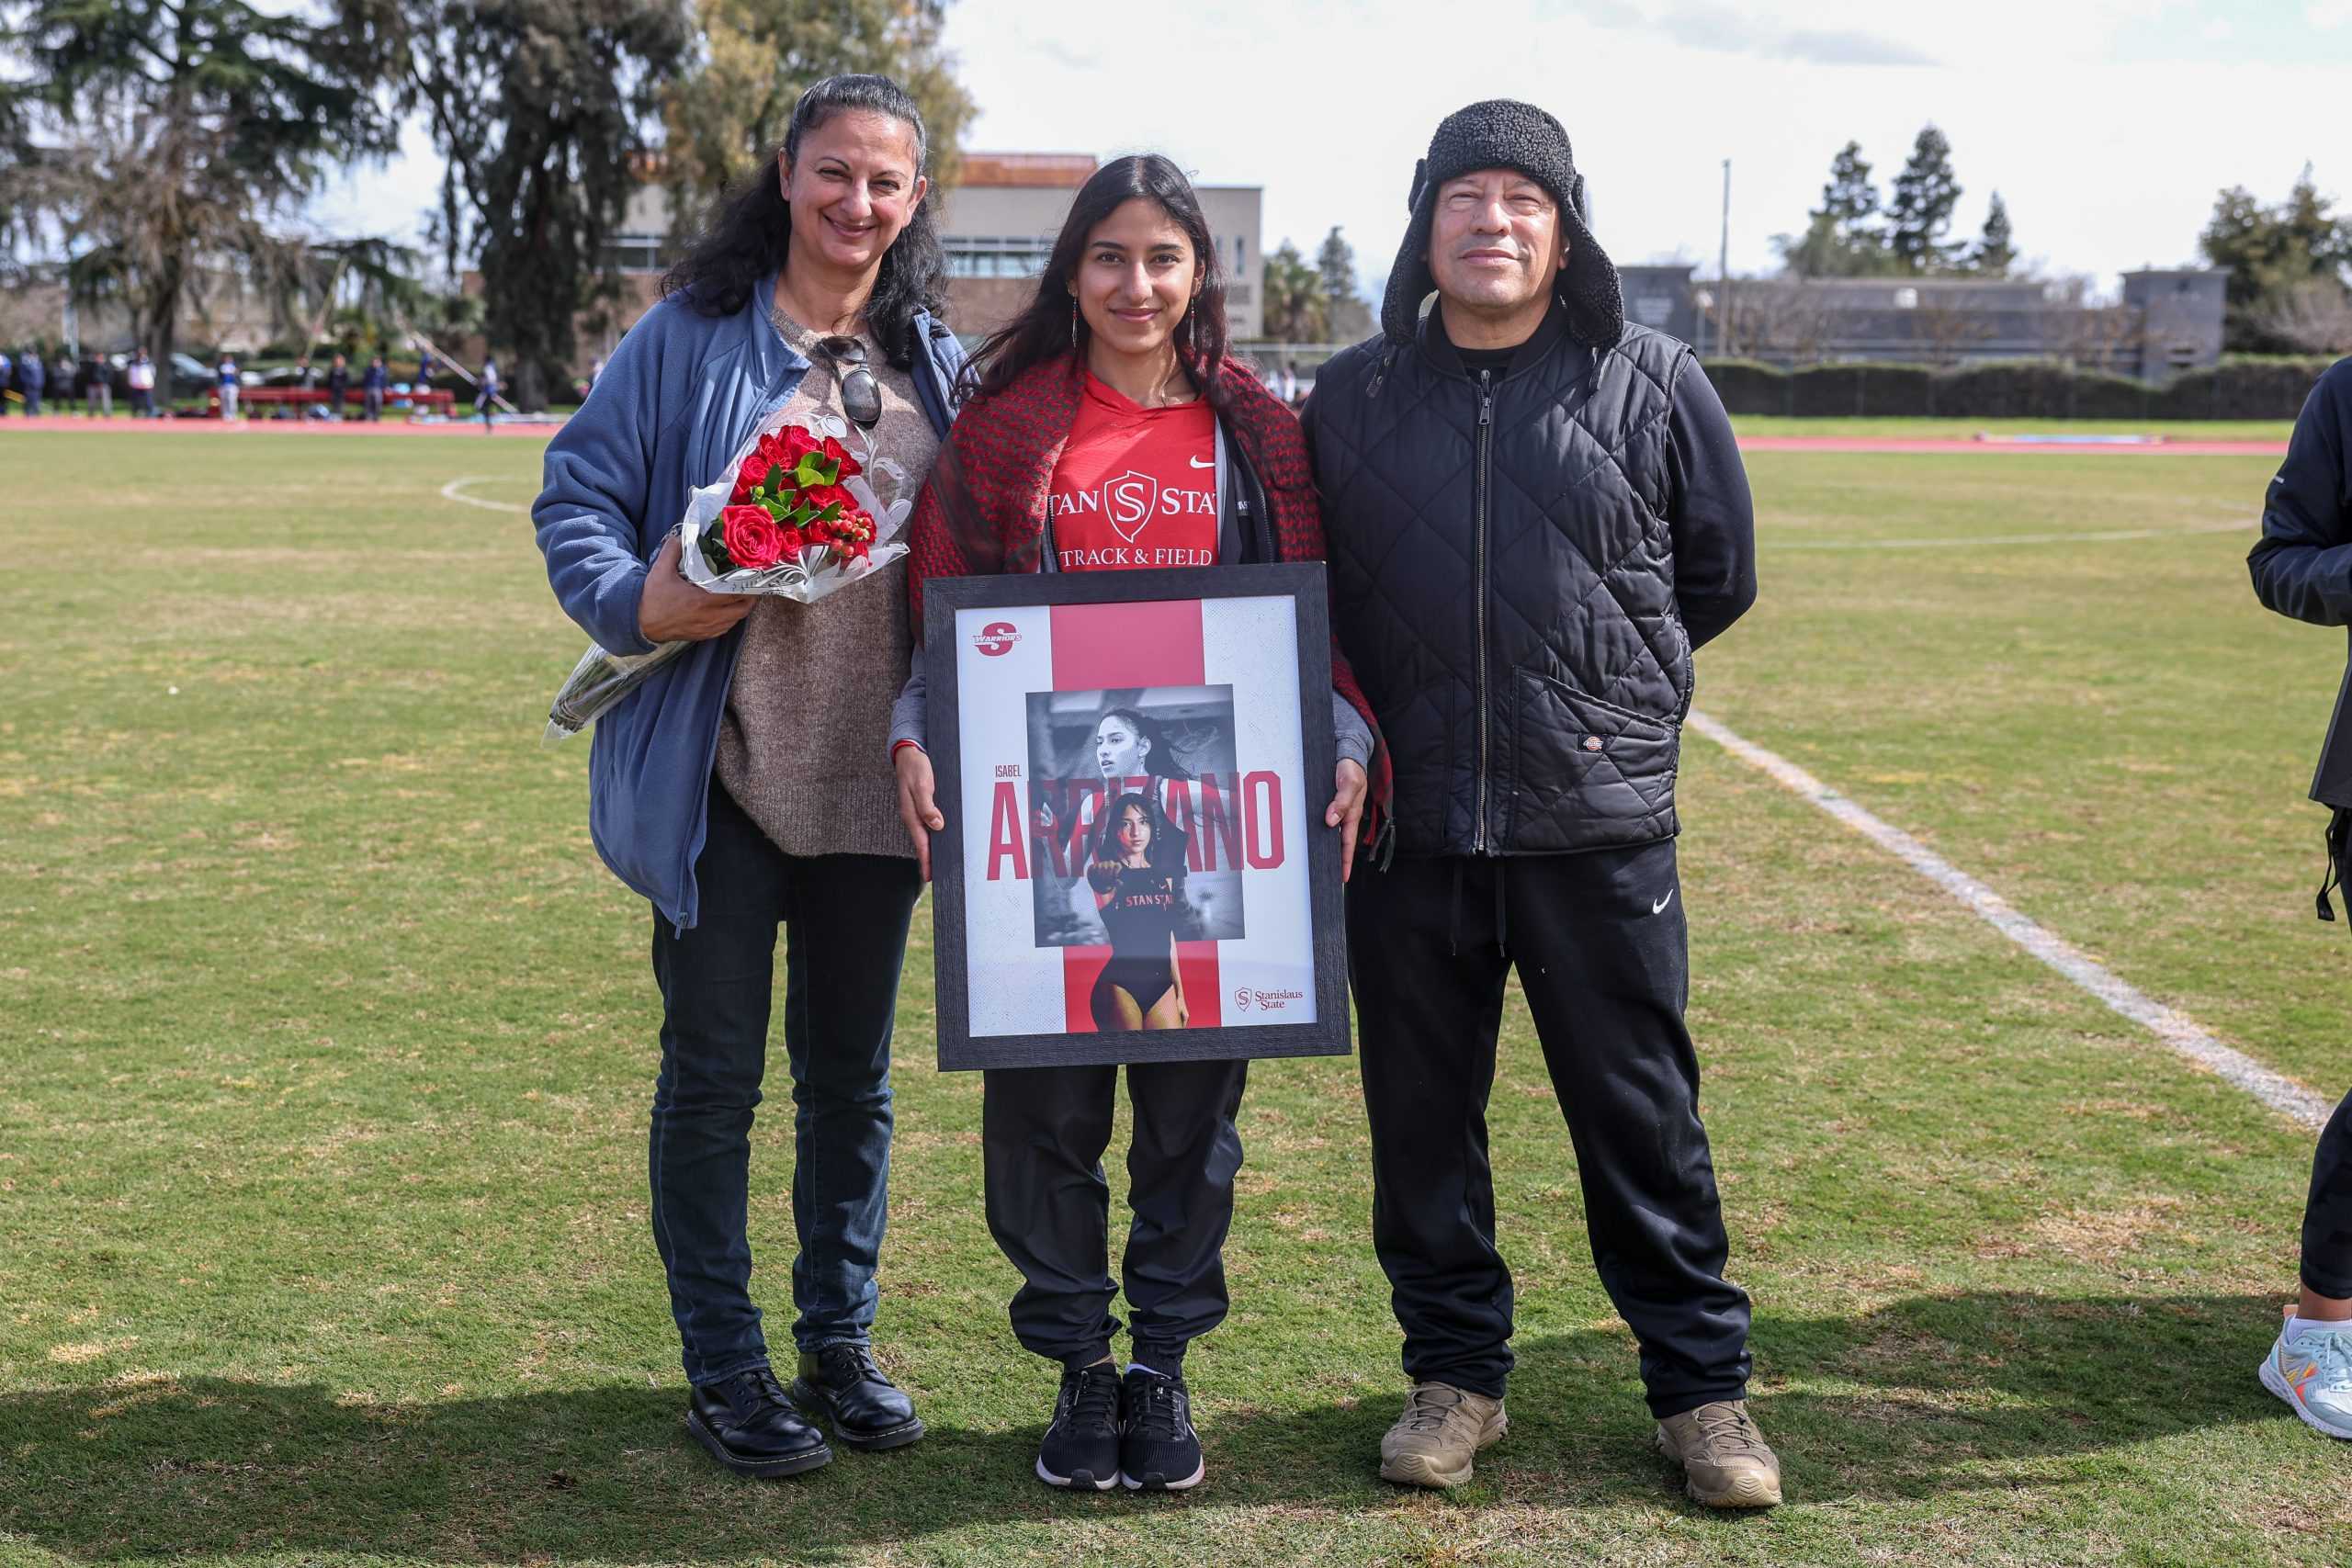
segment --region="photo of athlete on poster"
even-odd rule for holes
[[[1189,1020],[1178,960],[1177,933],[1187,908],[1184,898],[1186,870],[1182,857],[1155,864],[1154,849],[1170,837],[1166,820],[1150,795],[1135,792],[1115,798],[1094,836],[1093,858],[1085,879],[1093,896],[1112,951],[1091,992],[1090,1008],[1098,1031],[1183,1028]]]
[[[1094,946],[1108,940],[1099,898],[1088,883],[1089,846],[1098,844],[1107,802],[1126,793],[1144,796],[1157,813],[1152,863],[1185,872],[1186,896],[1175,912],[1176,934],[1185,942],[1239,940],[1246,935],[1233,698],[1230,685],[1032,693],[1027,699],[1035,942],[1041,947]]]

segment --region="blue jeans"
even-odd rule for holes
[[[796,1109],[793,1211],[799,1248],[793,1266],[794,1337],[800,1349],[867,1339],[876,1305],[876,1268],[884,1231],[892,1103],[888,1067],[898,984],[920,879],[913,859],[864,855],[788,856],[776,848],[715,780],[710,787],[707,838],[696,867],[701,923],[681,933],[656,913],[651,960],[664,1002],[661,1068],[651,1115],[649,1160],[653,1234],[665,1268],[688,1381],[705,1384],[770,1362],[750,1285],[752,1263],[747,1231],[751,1127],[765,1067],[778,928],[786,933],[785,1038]]]

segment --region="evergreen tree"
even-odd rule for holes
[[[1883,232],[1877,220],[1881,199],[1858,142],[1849,141],[1835,156],[1820,206],[1809,212],[1807,229],[1799,236],[1781,235],[1774,241],[1789,271],[1804,277],[1871,276],[1887,270],[1889,259]]]
[[[1372,312],[1357,288],[1355,255],[1337,225],[1330,229],[1318,250],[1316,268],[1326,308],[1326,330],[1330,342],[1351,342],[1371,333]]]
[[[544,408],[547,386],[566,380],[576,348],[575,316],[617,286],[603,259],[605,242],[616,228],[651,140],[658,85],[683,59],[691,35],[686,0],[511,0],[493,6],[465,0],[342,0],[344,26],[356,47],[365,48],[400,108],[424,110],[446,164],[435,232],[452,273],[464,255],[479,254],[490,339],[513,357],[513,397],[523,409]]]
[[[962,134],[976,107],[956,78],[941,40],[946,0],[695,0],[699,48],[689,68],[670,79],[661,89],[663,183],[671,197],[673,235],[684,239],[701,220],[708,204],[775,154],[800,94],[822,77],[845,72],[888,74],[905,87],[922,111],[927,140],[929,202],[941,202],[955,182]]]
[[[1951,162],[1951,143],[1941,130],[1930,123],[1918,132],[1910,157],[1894,182],[1887,208],[1889,249],[1900,269],[1915,274],[1938,270],[1949,264],[1955,247],[1943,241],[1962,188],[1957,182]]]
[[[1992,195],[1982,232],[1969,256],[1967,264],[1969,270],[1995,277],[2006,277],[2016,262],[2011,226],[2005,203],[1996,189]]]
[[[1286,343],[1320,343],[1327,340],[1328,304],[1319,273],[1306,262],[1295,245],[1287,240],[1265,260],[1262,276],[1261,330],[1269,340]]]
[[[2282,323],[2343,292],[2346,269],[2352,266],[2352,219],[2333,215],[2329,199],[2317,189],[2311,165],[2306,164],[2285,201],[2268,208],[2243,186],[2220,192],[2199,244],[2208,264],[2228,268],[2225,347],[2233,352],[2291,352],[2302,349],[2301,334],[2280,330]]]
[[[275,231],[339,159],[390,149],[394,130],[363,90],[357,66],[336,35],[303,15],[232,0],[38,0],[0,13],[0,237],[30,243],[53,234],[73,251],[68,283],[82,300],[117,299],[129,309],[137,340],[168,366],[182,308],[229,264],[264,279],[302,250]]]

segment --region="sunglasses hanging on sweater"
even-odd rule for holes
[[[843,413],[869,437],[882,416],[882,401],[878,383],[867,362],[864,342],[853,336],[832,335],[820,338],[814,346],[834,374],[841,391]]]

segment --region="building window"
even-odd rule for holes
[[[1918,290],[1911,287],[1903,287],[1894,289],[1894,308],[1902,310],[1913,310],[1917,308],[1919,300]]]
[[[948,236],[944,240],[950,276],[958,277],[1022,279],[1040,275],[1051,254],[1051,242],[1041,237]]]
[[[1246,247],[1246,241],[1244,237],[1238,235],[1234,238],[1235,256],[1234,267],[1237,274],[1246,273],[1247,266]]]
[[[660,236],[627,233],[611,237],[603,247],[600,259],[605,267],[623,273],[648,273],[663,271],[667,265]]]

